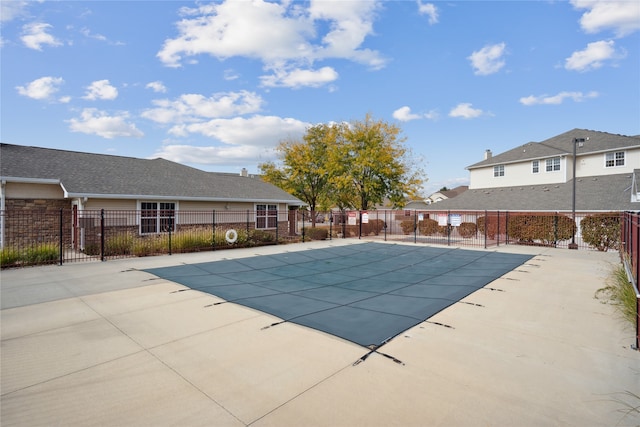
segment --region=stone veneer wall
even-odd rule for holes
[[[22,199],[7,199],[5,203],[4,220],[4,243],[6,247],[17,248],[29,247],[44,243],[58,244],[60,237],[60,209],[63,209],[62,225],[63,229],[63,244],[67,245],[71,243],[72,224],[70,202],[66,200]]]

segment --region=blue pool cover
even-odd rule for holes
[[[422,322],[529,260],[533,256],[493,252],[378,243],[363,243],[350,245],[177,266],[144,270],[157,276],[221,298],[227,301],[249,307],[275,316],[283,320],[323,331],[369,348],[377,348],[389,339]]]

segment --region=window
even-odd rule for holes
[[[496,165],[498,166],[494,166],[494,177],[503,177],[505,174],[504,165]]]
[[[560,157],[553,157],[555,158],[547,159],[546,162],[546,171],[549,172],[556,171],[560,171],[560,165],[561,165],[560,161]]]
[[[539,173],[539,162],[538,160],[534,160],[533,162],[532,160],[532,173],[536,174]]]
[[[270,205],[260,204],[256,206],[256,229],[277,228],[277,205]]]
[[[622,152],[606,153],[605,156],[605,167],[611,167],[624,166],[625,164],[625,153],[623,150]]]
[[[145,234],[158,233],[171,231],[175,231],[175,203],[141,202],[141,210],[140,233]]]

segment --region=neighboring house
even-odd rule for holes
[[[468,186],[459,186],[451,190],[445,190],[436,192],[432,194],[424,200],[413,200],[406,203],[403,209],[410,210],[420,210],[424,209],[429,205],[448,199],[456,197],[468,190]]]
[[[435,203],[439,202],[443,200],[450,199],[458,196],[468,190],[469,186],[459,186],[453,189],[449,190],[439,191],[432,194],[425,200],[427,204]]]
[[[125,219],[127,227],[135,229],[139,234],[150,234],[166,231],[168,216],[175,218],[174,229],[180,227],[179,212],[186,211],[251,212],[252,228],[267,230],[281,228],[288,232],[289,212],[305,204],[301,201],[277,187],[245,173],[237,174],[207,172],[163,159],[144,159],[5,144],[0,144],[0,172],[1,188],[0,211],[31,210],[36,209],[53,211],[61,209],[72,209],[74,225],[83,211],[99,210],[138,211],[139,215]],[[4,221],[0,226],[0,232],[4,235]]]
[[[443,200],[426,208],[432,210],[489,210],[534,211],[573,211],[573,173],[575,160],[575,210],[584,212],[640,210],[640,137],[619,135],[583,129],[575,129],[541,142],[530,142],[498,155],[492,155],[490,150],[485,151],[485,159],[466,168],[471,172],[469,189],[455,198]],[[574,144],[576,153],[573,158]]]

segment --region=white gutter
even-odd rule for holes
[[[307,205],[304,202],[295,200],[279,199],[266,199],[219,197],[193,197],[156,195],[142,194],[138,195],[134,194],[106,194],[84,193],[70,193],[65,190],[65,197],[68,198],[85,198],[84,197],[92,199],[118,199],[139,200],[143,200],[196,201],[221,202],[240,202],[263,203],[283,203],[291,205],[303,206]]]

